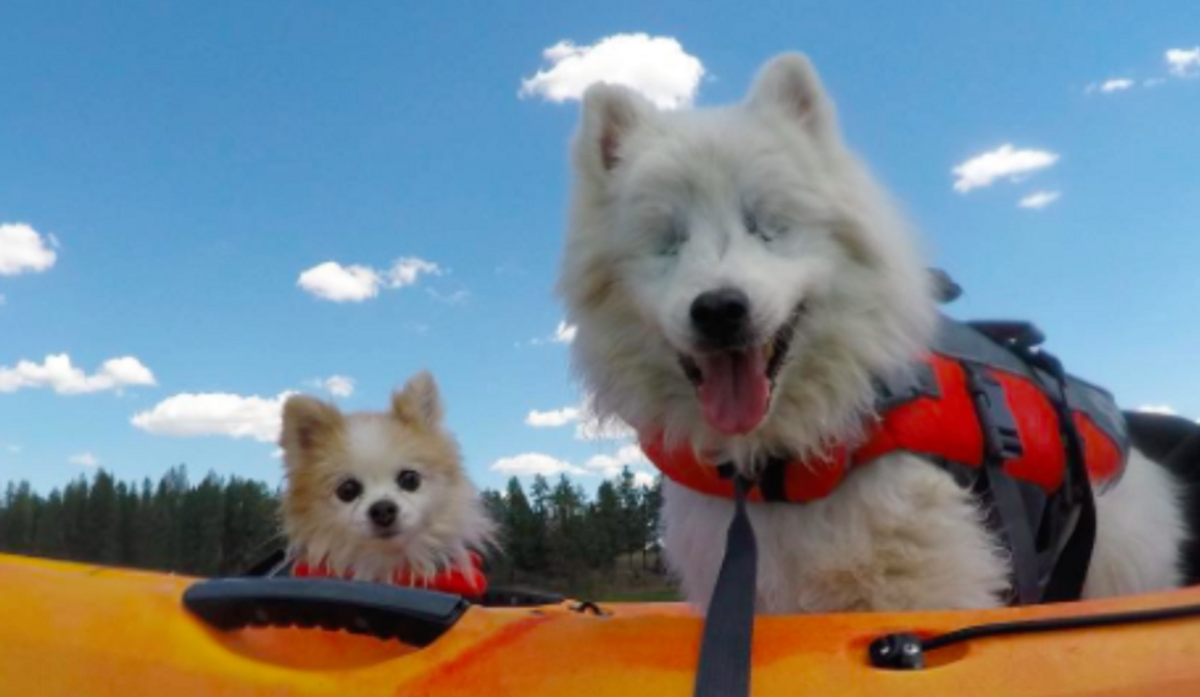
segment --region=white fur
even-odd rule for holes
[[[778,504],[751,505],[748,511],[760,551],[758,605],[760,611],[780,613],[987,607],[995,605],[1008,586],[1007,563],[982,526],[981,514],[969,495],[949,475],[911,456],[894,454],[852,473],[830,497],[806,505]],[[664,541],[690,601],[706,607],[725,549],[712,541],[722,539],[734,506],[729,500],[707,496],[667,482],[664,505]]]
[[[917,241],[886,196],[841,141],[831,104],[806,58],[788,54],[766,65],[744,104],[690,112],[660,112],[629,89],[601,84],[588,91],[574,148],[575,187],[558,291],[577,330],[572,357],[601,417],[625,421],[647,436],[662,434],[668,446],[687,444],[710,461],[730,461],[748,471],[762,454],[810,456],[858,438],[872,408],[871,376],[903,372],[929,346],[937,311]],[[972,500],[944,472],[911,456],[892,456],[856,471],[829,499],[808,505],[762,504],[749,507],[760,548],[758,607],[764,612],[983,607],[1000,603],[1007,584],[1007,562],[985,530]],[[699,292],[733,285],[749,296],[754,334],[765,343],[803,300],[806,308],[794,336],[789,360],[777,377],[768,417],[748,435],[730,438],[713,430],[702,417],[695,389],[680,368],[679,357],[697,351],[687,309]],[[1124,483],[1101,499],[1097,573],[1088,590],[1096,595],[1171,586],[1183,525],[1169,481],[1143,459],[1135,459]],[[668,484],[664,506],[666,552],[691,601],[706,605],[721,557],[732,504]],[[749,235],[748,210],[767,235]]]
[[[1177,587],[1183,582],[1179,556],[1181,546],[1189,534],[1183,517],[1181,488],[1171,473],[1136,450],[1131,450],[1126,472],[1119,483],[1096,498],[1098,535],[1084,595],[1090,598],[1110,597],[1129,593],[1159,591]]]

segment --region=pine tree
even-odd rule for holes
[[[512,477],[509,481],[504,498],[505,512],[499,520],[501,527],[501,541],[505,546],[515,568],[525,572],[537,572],[544,571],[546,566],[546,549],[545,528],[526,496],[517,477]]]
[[[275,501],[264,485],[259,482],[232,477],[226,483],[223,495],[223,523],[220,574],[238,574],[250,567],[271,551],[269,545],[283,546],[279,534]]]
[[[119,524],[117,537],[118,561],[122,566],[135,567],[140,563],[137,556],[138,550],[136,532],[140,515],[138,494],[135,485],[128,485],[122,481],[117,483],[117,493],[119,517]]]
[[[53,490],[41,506],[37,520],[33,552],[38,555],[53,558],[63,558],[67,557],[66,538],[66,521],[62,496],[58,490]]]
[[[634,475],[627,465],[618,477],[616,487],[621,506],[620,552],[630,554],[630,568],[633,569],[634,552],[644,548],[645,542],[645,528],[643,520],[643,509],[641,503],[642,492],[636,484]]]
[[[120,526],[118,497],[113,477],[104,470],[99,470],[96,475],[87,499],[85,518],[86,522],[83,538],[90,554],[90,560],[103,564],[117,564],[120,560],[119,530]]]
[[[588,526],[592,542],[592,567],[607,569],[612,568],[615,557],[621,552],[622,530],[622,508],[616,487],[611,480],[602,482],[597,490],[595,503],[592,509],[591,521]]]
[[[551,563],[550,568],[551,572],[571,580],[576,579],[587,563],[587,542],[585,538],[584,513],[586,509],[582,492],[574,486],[566,476],[562,475],[549,496],[548,523],[548,545]]]
[[[3,547],[19,553],[31,552],[34,538],[35,502],[30,486],[26,481],[16,485],[10,483],[6,490],[3,507],[5,511],[3,526],[0,531],[3,536]]]
[[[143,481],[138,496],[137,508],[138,512],[133,528],[133,542],[134,550],[133,554],[137,566],[143,568],[155,568],[152,530],[154,511],[154,484],[147,476]]]
[[[63,544],[66,558],[82,561],[95,561],[95,555],[88,545],[87,521],[88,511],[89,486],[87,480],[81,477],[66,485],[63,495]]]
[[[662,489],[663,479],[661,473],[655,477],[653,484],[644,491],[642,497],[642,514],[641,519],[644,526],[645,543],[643,547],[643,569],[647,569],[646,556],[648,551],[655,551],[656,566],[655,571],[662,572],[661,555],[661,523]]]
[[[221,567],[222,541],[224,522],[222,506],[222,482],[215,474],[209,473],[199,485],[184,492],[180,510],[181,518],[179,528],[180,555],[178,568],[181,572],[202,575],[215,575]]]

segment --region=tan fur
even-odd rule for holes
[[[349,572],[361,579],[383,581],[402,569],[429,577],[450,565],[469,565],[468,549],[490,545],[495,527],[484,512],[475,489],[463,469],[458,443],[443,425],[443,408],[434,379],[427,373],[419,373],[393,396],[390,412],[343,414],[334,406],[307,396],[294,396],[285,403],[280,444],[283,449],[287,481],[282,504],[284,528],[294,555],[311,564],[327,563],[338,573]],[[400,506],[400,534],[386,540],[373,536],[365,514],[370,503],[386,497]],[[363,496],[349,504],[336,499],[335,489],[349,476],[363,484]],[[414,492],[402,492],[395,479],[404,468],[420,473],[421,487]]]

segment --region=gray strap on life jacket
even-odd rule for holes
[[[980,469],[978,488],[992,503],[991,515],[997,520],[992,527],[1003,536],[1011,556],[1012,581],[1016,602],[1022,606],[1037,603],[1041,598],[1040,567],[1030,514],[1015,481],[1005,468],[1007,462],[1023,455],[1023,448],[1017,425],[1005,399],[1003,387],[981,365],[963,361],[963,366],[979,424],[984,437],[985,461]]]
[[[727,532],[726,549],[705,621],[693,694],[697,697],[737,697],[750,695],[751,661],[757,569],[757,547],[753,530],[746,511],[745,496],[754,483],[739,475],[734,475],[735,512]]]

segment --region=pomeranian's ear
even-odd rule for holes
[[[393,416],[403,422],[428,427],[435,427],[441,424],[444,412],[439,390],[433,377],[428,371],[422,371],[413,376],[400,391],[394,393],[392,399]]]
[[[343,418],[337,408],[310,396],[302,395],[295,395],[288,398],[283,407],[283,421],[280,445],[287,454],[307,454],[319,448],[331,438],[343,426]]]

